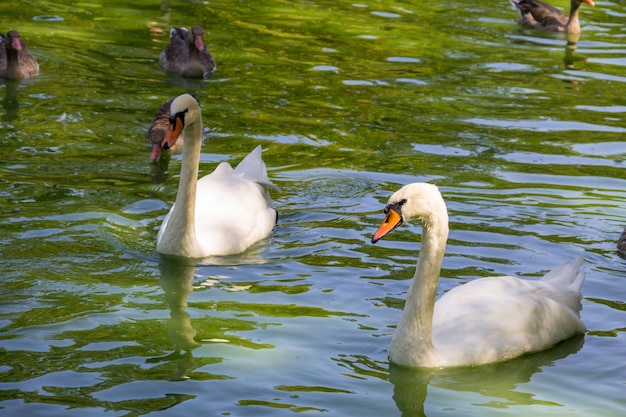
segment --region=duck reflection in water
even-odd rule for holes
[[[550,366],[555,362],[579,351],[584,344],[584,335],[579,335],[557,344],[553,349],[520,357],[509,361],[484,366],[435,369],[431,368],[408,368],[390,364],[389,375],[390,381],[394,386],[394,400],[403,417],[415,417],[429,415],[425,405],[428,394],[431,398],[430,403],[445,404],[445,398],[448,394],[444,391],[440,402],[431,397],[437,395],[434,389],[478,394],[487,400],[483,403],[472,404],[499,409],[523,405],[534,406],[559,406],[552,401],[543,400],[535,394],[518,390],[518,385],[529,382],[534,374],[540,372],[543,367]],[[433,416],[442,411],[433,405]],[[457,410],[462,414],[462,410]]]
[[[16,120],[19,106],[17,92],[19,81],[23,79],[33,77],[39,74],[39,66],[36,60],[30,52],[26,44],[21,40],[19,32],[15,30],[11,30],[5,34],[0,34],[0,78],[5,79],[5,95],[2,104],[5,114],[2,119],[6,121]]]
[[[4,98],[2,102],[2,106],[5,111],[5,113],[2,118],[3,121],[9,122],[17,119],[18,115],[19,106],[18,97],[18,88],[19,80],[4,80],[5,88],[5,93]]]
[[[626,259],[626,229],[625,227],[623,231],[621,234],[618,239],[618,243],[617,246],[619,253],[619,254],[622,258]]]
[[[585,57],[575,57],[574,53],[577,47],[577,44],[580,37],[579,32],[575,34],[567,34],[567,41],[565,49],[564,61],[564,65],[566,69],[575,69],[575,62],[587,62],[589,58]]]

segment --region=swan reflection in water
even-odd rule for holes
[[[198,265],[226,266],[252,264],[261,264],[267,261],[262,257],[263,251],[263,246],[259,245],[240,255],[219,257],[209,257],[201,259],[191,259],[176,257],[162,256],[159,264],[160,276],[159,283],[164,291],[164,298],[170,310],[170,317],[167,333],[174,346],[174,351],[166,355],[147,359],[148,363],[170,362],[177,361],[177,372],[169,379],[178,381],[190,379],[190,374],[197,366],[192,351],[202,345],[220,343],[232,343],[236,345],[242,344],[238,336],[228,336],[228,340],[225,339],[224,323],[220,321],[219,327],[207,332],[206,328],[214,327],[205,322],[200,337],[192,324],[191,315],[187,312],[188,298],[195,288],[200,287],[204,288],[214,285],[217,281],[216,277],[206,278],[199,284],[194,284]],[[200,359],[202,362],[201,366],[211,363],[222,362],[222,358],[205,356]],[[202,378],[207,379],[213,378],[222,379],[227,377],[220,375],[210,375],[205,373]],[[233,285],[228,290],[237,291],[248,289],[245,286]],[[271,346],[258,344],[257,348],[266,348]],[[247,341],[246,346],[256,345]]]
[[[193,281],[196,270],[196,266],[175,260],[164,259],[158,264],[161,273],[160,284],[165,293],[165,298],[170,310],[170,319],[168,327],[168,335],[173,342],[175,348],[174,352],[165,356],[147,359],[149,363],[153,363],[177,360],[177,373],[171,380],[182,380],[189,379],[189,375],[195,366],[192,350],[201,345],[195,340],[196,332],[192,325],[190,316],[187,312],[187,298],[193,291]]]
[[[535,394],[519,391],[518,385],[528,383],[534,374],[562,359],[579,351],[584,344],[584,335],[578,335],[558,344],[553,348],[539,353],[527,355],[505,362],[474,367],[431,369],[406,368],[391,364],[389,371],[389,378],[394,387],[393,398],[403,417],[427,416],[430,408],[434,416],[445,407],[457,407],[446,398],[456,394],[448,392],[477,394],[486,401],[478,404],[476,396],[472,397],[472,404],[499,409],[523,406],[560,406],[556,402],[539,399]]]

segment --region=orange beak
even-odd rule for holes
[[[403,221],[401,215],[396,211],[392,209],[388,209],[387,213],[381,225],[375,233],[371,239],[372,243],[376,243],[379,240],[385,236],[397,227],[402,224]]]
[[[167,150],[173,147],[184,128],[184,123],[181,117],[177,116],[174,117],[174,121],[170,123],[169,127],[164,138],[161,143],[161,149]]]
[[[593,0],[583,0],[583,2],[593,7],[594,5],[595,7],[595,4]]]

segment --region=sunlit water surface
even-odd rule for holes
[[[568,48],[564,36],[519,30],[509,2],[309,1],[128,2],[118,0],[103,2],[1,2],[0,31],[17,28],[41,64],[41,76],[17,83],[0,81],[3,104],[0,123],[0,303],[0,414],[10,416],[245,416],[305,414],[343,416],[622,416],[626,409],[625,325],[626,263],[616,251],[617,238],[625,225],[626,4],[599,0],[594,8],[582,6],[583,37]],[[450,211],[451,228],[439,294],[473,279],[496,274],[514,274],[534,279],[558,264],[584,252],[586,273],[582,316],[590,332],[545,352],[494,366],[428,371],[390,367],[386,356],[390,338],[399,317],[419,249],[419,227],[406,225],[375,246],[368,241],[382,218],[384,202],[401,184],[428,180],[440,186]],[[185,265],[155,254],[155,234],[176,194],[180,155],[153,167],[144,135],[156,109],[166,99],[186,91],[197,93],[203,112],[206,135],[200,173],[209,173],[220,160],[236,163],[260,143],[273,180],[282,190],[273,194],[281,218],[272,236],[241,255]],[[158,67],[158,54],[165,44],[170,26],[202,25],[219,69],[211,80],[198,82],[167,77]]]

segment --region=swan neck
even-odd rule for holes
[[[434,310],[441,267],[448,235],[448,219],[446,211],[435,216],[423,220],[422,243],[414,277],[408,292],[402,316],[392,340],[391,355],[399,355],[405,358],[395,358],[395,362],[413,366],[427,365],[429,361],[434,361],[436,354],[432,335]]]
[[[421,334],[427,339],[432,340],[432,320],[442,262],[445,251],[445,247],[448,234],[448,227],[447,222],[435,224],[425,222],[423,227],[422,244],[413,280],[407,296],[407,305],[405,308],[419,313],[409,315],[408,319],[416,320],[416,325],[422,330]]]
[[[195,127],[200,125],[197,122],[190,125],[186,125],[183,133],[183,137],[191,139],[185,141],[183,148],[183,153],[178,192],[176,199],[176,204],[180,203],[185,204],[192,203],[191,206],[195,209],[196,186],[199,169],[199,162],[202,142],[201,137],[201,129],[199,132]],[[196,140],[199,136],[200,138]]]
[[[197,244],[195,229],[195,217],[196,195],[200,156],[202,143],[202,133],[201,122],[197,118],[194,120],[189,120],[184,129],[183,134],[185,141],[183,148],[181,171],[178,190],[173,210],[170,216],[171,227],[167,228],[178,234],[181,248],[195,248]],[[194,119],[190,117],[187,119]]]

